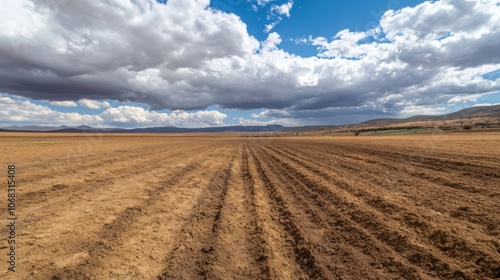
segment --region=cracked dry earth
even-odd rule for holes
[[[2,152],[1,165],[15,164],[17,173],[17,264],[15,273],[8,272],[6,263],[7,241],[2,239],[0,279],[499,279],[500,274],[500,134],[464,134],[338,137],[254,138],[238,135],[97,135],[2,133],[0,139]],[[0,236],[8,236],[7,227],[1,226]],[[2,220],[6,223],[6,205],[2,207]]]

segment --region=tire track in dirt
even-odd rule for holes
[[[458,258],[461,264],[469,262],[471,266],[476,268],[475,272],[486,276],[494,274],[494,265],[495,259],[494,254],[483,253],[484,246],[480,248],[476,248],[471,244],[451,233],[438,229],[433,230],[430,226],[425,235],[420,230],[419,234],[427,238],[430,243],[435,245],[440,251],[449,257],[442,258],[446,260],[441,267],[449,267],[448,263],[454,263],[453,258]],[[352,191],[357,188],[350,186],[344,181],[337,181],[334,177],[327,175],[310,164],[307,164],[303,161],[299,161],[295,152],[292,156],[287,157],[290,162],[284,163],[290,167],[294,164],[289,163],[294,161],[301,167],[307,166],[307,169],[311,171],[316,175],[320,175],[329,181],[333,181],[342,186],[344,190],[347,189]],[[377,230],[377,232],[384,232],[391,233],[381,224],[376,224],[374,220],[369,227],[367,223],[363,227],[368,229],[372,228]],[[360,220],[370,220],[366,213],[358,212],[354,217]],[[300,176],[304,178],[309,178],[311,177],[300,173],[305,169],[295,167],[291,170],[296,174],[301,174]],[[431,253],[429,252],[426,254],[432,259],[439,259],[435,256],[443,255],[438,252]],[[359,192],[359,187],[357,187],[358,192],[350,194],[354,197],[360,197]],[[317,187],[317,183],[308,181],[307,186],[313,186]],[[442,275],[448,277],[459,271],[456,271],[451,274]],[[480,265],[481,269],[477,269],[477,265],[474,265],[474,262]],[[318,193],[320,196],[325,194],[322,190]],[[409,214],[401,208],[397,210]],[[356,208],[358,205],[351,205],[350,208]],[[384,200],[385,208],[388,204]],[[425,224],[424,220],[421,220],[421,224]],[[449,244],[443,244],[444,240]],[[337,174],[330,172],[327,174]],[[400,251],[395,246],[396,251]],[[395,231],[392,235],[397,234]],[[414,238],[413,242],[418,239]],[[375,205],[372,202],[371,206]],[[361,217],[366,216],[365,219]],[[274,158],[278,161],[281,160]],[[373,215],[371,219],[373,220]]]
[[[64,158],[58,158],[52,155],[43,162],[39,162],[33,165],[23,166],[22,167],[27,175],[22,179],[26,183],[35,182],[40,183],[44,180],[50,181],[55,177],[66,176],[70,173],[84,177],[90,175],[90,172],[83,172],[89,169],[94,170],[102,169],[102,165],[111,165],[122,162],[125,160],[129,161],[147,157],[156,153],[160,150],[165,150],[165,146],[159,144],[148,147],[140,146],[136,148],[124,151],[118,150],[119,151],[101,153],[93,152],[84,156],[76,154],[68,155]],[[99,150],[105,147],[111,149],[113,148],[105,143],[101,143],[103,147],[96,146],[95,150]],[[30,190],[25,190],[24,193],[29,194]],[[57,164],[53,163],[57,160]]]
[[[463,192],[465,194],[475,194],[488,196],[493,188],[495,181],[499,182],[499,180],[495,178],[490,178],[486,182],[482,174],[473,173],[465,167],[462,171],[451,170],[441,165],[421,164],[421,160],[414,160],[420,157],[406,158],[402,157],[388,158],[390,157],[383,158],[374,153],[369,155],[365,154],[355,158],[352,154],[353,159],[360,161],[361,160],[367,161],[372,164],[388,167],[396,171],[400,169],[403,164],[408,170],[406,174],[416,179],[421,179]],[[455,174],[455,177],[450,177],[449,174]],[[467,182],[463,181],[467,178]]]
[[[62,218],[54,223],[58,225],[79,219],[85,210],[91,207],[79,204],[79,201],[86,201],[86,204],[97,200],[105,194],[111,195],[115,192],[122,193],[120,189],[127,188],[122,185],[134,184],[137,176],[146,173],[152,173],[156,170],[162,168],[159,164],[168,162],[175,151],[168,151],[155,151],[143,159],[139,158],[128,159],[125,155],[122,160],[112,165],[106,165],[108,161],[103,159],[104,166],[96,167],[89,170],[79,170],[75,173],[69,172],[63,176],[57,176],[48,182],[43,180],[31,185],[38,186],[49,186],[36,191],[26,193],[22,191],[19,192],[19,200],[23,201],[23,213],[27,214],[23,220],[31,226],[36,226],[37,221],[42,221],[44,213],[50,212],[54,215],[53,219]],[[72,219],[68,220],[57,213],[68,213],[68,204],[72,210],[75,209]],[[37,231],[37,235],[40,236],[46,231],[51,229],[45,228]],[[184,149],[174,154],[181,155]],[[202,147],[198,151],[202,151],[206,148]],[[28,184],[23,181],[22,185]],[[144,190],[139,189],[140,193]],[[155,157],[150,158],[153,154]]]
[[[195,155],[190,158],[189,154],[184,154],[195,167],[179,180],[171,184],[171,187],[162,186],[148,197],[147,201],[139,206],[141,213],[131,221],[123,231],[119,233],[117,241],[112,243],[114,247],[92,271],[102,271],[96,278],[109,278],[152,279],[161,273],[164,262],[165,253],[173,250],[182,227],[186,224],[189,216],[193,211],[205,185],[208,185],[210,177],[218,169],[225,165],[232,151],[231,146],[217,144],[216,149],[200,152],[190,150]],[[222,159],[222,163],[216,159]],[[178,173],[174,173],[176,177]]]
[[[147,190],[146,198],[138,205],[128,207],[121,211],[112,222],[105,224],[101,231],[96,235],[98,240],[90,240],[82,243],[82,248],[86,248],[88,252],[88,257],[77,265],[66,267],[53,274],[52,279],[100,278],[117,277],[120,272],[114,271],[115,275],[106,270],[111,266],[105,264],[114,256],[120,256],[120,250],[122,250],[124,237],[129,230],[134,232],[134,224],[139,222],[142,216],[146,216],[149,210],[154,209],[154,205],[164,203],[162,193],[172,191],[172,188],[179,187],[179,183],[188,176],[192,176],[195,170],[200,170],[201,166],[210,158],[204,157],[205,153],[196,158],[191,160],[180,172],[175,173],[164,183],[154,188]],[[133,267],[137,267],[141,264],[128,264]],[[150,233],[149,236],[145,236],[144,239],[152,238]],[[140,277],[141,275],[136,274],[131,276]],[[139,224],[135,229],[141,226]],[[135,261],[140,262],[140,259]]]
[[[269,243],[265,238],[263,232],[264,222],[264,218],[260,212],[259,214],[258,199],[256,192],[255,181],[252,175],[252,170],[251,172],[247,145],[244,142],[242,150],[242,159],[241,170],[243,182],[243,190],[245,193],[247,203],[244,208],[248,209],[250,215],[252,216],[250,225],[252,230],[249,238],[258,245],[253,250],[257,262],[260,262],[261,272],[261,279],[270,279],[269,258]]]
[[[264,169],[263,158],[259,157],[255,147],[251,147],[250,150],[255,160],[258,172],[262,179],[273,209],[276,213],[279,222],[283,227],[288,236],[286,240],[293,249],[296,264],[300,267],[302,271],[308,278],[315,279],[323,279],[330,278],[333,276],[322,264],[318,262],[319,255],[312,247],[310,243],[305,237],[303,232],[297,224],[296,217],[292,214],[286,201],[284,200],[283,195],[269,176],[272,175]]]
[[[214,249],[219,232],[221,212],[227,195],[228,185],[231,176],[231,172],[234,161],[234,156],[225,168],[221,168],[215,173],[207,187],[203,190],[188,222],[183,228],[179,235],[180,242],[176,245],[174,250],[170,252],[166,258],[163,272],[157,279],[208,279],[214,276],[214,270],[213,266],[216,259]]]
[[[412,194],[412,198],[418,198],[429,192],[422,192],[422,188],[427,188],[430,190],[435,190],[435,187],[426,180],[418,178],[403,178],[410,177],[394,163],[394,159],[392,164],[386,163],[370,164],[370,168],[365,168],[366,159],[360,158],[355,161],[350,158],[337,156],[331,156],[332,154],[326,151],[322,153],[315,153],[308,151],[301,150],[294,154],[287,155],[292,158],[296,156],[302,160],[308,160],[308,158],[314,158],[321,156],[322,161],[317,163],[310,160],[309,161],[337,174],[343,174],[347,171],[350,173],[356,172],[359,175],[354,179],[363,181],[363,183],[386,188],[390,187],[390,191],[394,193],[394,185],[400,186],[396,189],[407,194]],[[471,199],[470,194],[466,195],[460,191],[447,190],[448,196],[453,200],[456,205],[461,205]],[[492,201],[489,194],[483,197],[483,203],[487,203],[488,208],[493,209],[500,207],[497,202],[495,205],[488,202]],[[396,173],[399,179],[397,184],[385,181],[383,176],[388,177]],[[446,209],[454,209],[450,203],[449,207],[433,208],[438,211],[446,212]],[[432,195],[429,199],[434,199],[436,194],[434,192],[430,192]],[[446,204],[449,202],[443,200],[441,205]],[[416,188],[410,184],[418,185],[420,187]],[[368,177],[362,174],[369,173]],[[424,170],[424,172],[429,172],[429,170]],[[482,196],[480,193],[476,195]]]
[[[490,192],[495,189],[498,184],[500,176],[500,170],[494,167],[490,167],[491,163],[486,161],[484,165],[474,164],[474,169],[469,169],[467,163],[432,157],[423,153],[419,153],[414,150],[407,151],[407,153],[395,152],[394,149],[390,151],[385,148],[377,146],[374,147],[370,146],[362,148],[355,146],[349,146],[343,143],[334,142],[336,143],[329,143],[327,147],[318,144],[314,145],[304,145],[305,150],[314,150],[328,154],[334,154],[345,159],[351,159],[356,162],[364,162],[369,163],[374,166],[381,165],[393,169],[400,170],[402,163],[412,172],[406,172],[413,177],[424,179],[452,188],[474,194],[479,193],[486,195]],[[463,178],[468,178],[474,187],[468,186],[462,183]],[[456,174],[456,178],[449,178],[448,174]],[[452,168],[454,164],[457,168]],[[488,170],[485,175],[484,170]]]
[[[335,218],[331,223],[337,226],[337,231],[346,232],[342,243],[350,244],[355,247],[359,247],[367,255],[382,253],[378,262],[369,262],[375,267],[382,267],[392,273],[396,272],[405,274],[405,278],[418,278],[416,273],[410,268],[405,268],[405,260],[400,257],[393,257],[392,251],[398,253],[402,251],[407,252],[417,252],[422,249],[417,247],[407,248],[409,244],[407,237],[404,233],[396,231],[390,229],[390,224],[386,225],[379,220],[382,220],[367,209],[359,209],[358,202],[355,197],[346,196],[342,191],[332,197],[332,193],[325,192],[321,187],[308,180],[306,176],[295,170],[286,168],[291,172],[287,174],[289,179],[295,178],[296,182],[302,182],[302,186],[306,192],[303,196],[308,196],[314,199],[314,204],[321,206],[321,208],[331,209],[330,216]],[[439,271],[443,267],[447,269],[448,265],[442,262],[431,254],[425,254],[431,260],[427,260],[423,264],[419,262],[411,262],[417,265],[424,266],[428,269],[431,262]],[[325,210],[319,209],[318,212],[324,212]],[[363,263],[358,260],[354,263]],[[336,206],[331,208],[332,204]],[[430,270],[436,270],[435,267]]]
[[[216,194],[216,198],[202,203],[198,208],[214,207],[214,211],[207,216],[214,216],[212,225],[208,223],[211,219],[204,222],[206,232],[201,236],[197,236],[198,239],[204,239],[204,243],[197,245],[195,250],[201,251],[197,267],[198,271],[196,276],[194,267],[186,274],[184,279],[269,279],[269,269],[267,263],[267,257],[263,243],[263,239],[259,230],[259,223],[254,202],[254,198],[252,179],[248,177],[248,161],[246,152],[239,143],[234,143],[230,153],[242,155],[240,157],[233,159],[228,168],[227,175],[223,175],[223,186],[220,196]],[[176,277],[168,273],[175,257],[175,254],[169,254],[166,271],[161,277]],[[187,244],[184,243],[178,246],[182,248],[193,246],[192,242],[188,240]],[[191,232],[200,225],[194,224],[184,230]],[[214,192],[208,188],[207,193]],[[207,231],[212,227],[212,232]]]
[[[500,163],[496,159],[497,153],[495,153],[493,147],[500,143],[497,136],[489,135],[490,146],[479,145],[488,138],[478,141],[471,135],[463,137],[462,140],[456,139],[462,137],[455,135],[421,135],[413,137],[396,137],[388,139],[383,137],[368,138],[356,140],[352,139],[348,140],[340,139],[333,141],[316,140],[309,143],[314,145],[328,142],[346,150],[352,149],[358,152],[382,153],[392,157],[409,156],[418,161],[417,157],[422,157],[444,163],[448,166],[465,166],[469,165],[482,167],[486,162],[488,167],[496,169],[500,168]],[[306,141],[300,141],[307,145]]]
[[[73,169],[77,169],[75,173],[74,170],[66,171],[63,176],[56,176],[47,180],[40,179],[36,184],[51,186],[50,188],[37,188],[37,190],[20,193],[19,198],[29,203],[31,199],[36,199],[54,195],[51,191],[57,191],[58,194],[73,194],[77,196],[80,194],[74,192],[82,189],[79,185],[90,185],[101,184],[105,182],[108,184],[112,181],[129,177],[134,173],[139,174],[151,169],[151,166],[158,165],[158,159],[164,161],[174,157],[179,156],[187,152],[190,152],[194,149],[185,147],[181,149],[171,150],[156,150],[153,152],[130,157],[125,156],[122,158],[110,160],[105,159],[101,159],[100,163],[93,166],[81,167],[83,166],[74,166]],[[70,185],[58,184],[59,182],[70,178],[78,178],[75,183]],[[194,148],[199,152],[205,151],[210,148],[206,146]],[[209,149],[213,150],[214,146]]]
[[[347,179],[342,174],[342,170],[337,169],[331,165],[324,163],[316,163],[309,159],[305,161],[295,153],[289,155],[289,158],[327,180],[335,182],[351,193],[353,196],[361,198],[368,204],[390,218],[397,221],[411,229],[415,230],[416,236],[427,238],[428,242],[452,258],[458,259],[464,263],[470,262],[470,266],[475,268],[479,274],[495,273],[495,259],[498,259],[498,254],[495,253],[495,249],[499,244],[495,242],[495,238],[478,232],[474,232],[476,238],[480,238],[481,243],[474,239],[469,238],[470,233],[470,227],[457,227],[457,222],[454,221],[450,224],[446,219],[442,219],[442,215],[435,215],[430,219],[433,223],[428,223],[429,217],[420,217],[418,212],[425,212],[425,208],[408,210],[404,206],[392,203],[389,198],[395,196],[389,192],[383,193],[377,192],[377,195],[370,193],[370,190],[376,190],[380,191],[380,187],[368,181],[356,181],[356,185],[370,186],[362,188],[352,185],[352,178]],[[317,168],[318,165],[323,165],[328,167],[326,172]],[[474,264],[480,265],[480,270]],[[484,247],[485,243],[490,245]],[[442,227],[449,224],[449,227]]]
[[[258,229],[263,241],[263,245],[266,255],[263,257],[266,259],[269,270],[269,275],[270,279],[306,279],[308,278],[298,263],[295,248],[290,240],[289,234],[282,234],[286,231],[279,219],[279,213],[277,213],[274,205],[264,185],[268,183],[263,180],[263,174],[259,168],[254,154],[250,149],[249,143],[245,143],[246,167],[248,171],[248,181],[252,188],[256,210],[256,214],[259,226]]]
[[[337,149],[335,145],[332,149],[319,148],[313,149],[297,149],[298,155],[305,154],[309,157],[323,159],[318,163],[334,172],[340,172],[341,174],[347,172],[360,174],[356,178],[370,184],[372,182],[393,192],[395,188],[399,192],[411,197],[415,201],[442,213],[447,213],[454,218],[468,221],[484,227],[486,231],[493,235],[497,235],[500,227],[498,227],[499,221],[495,212],[487,209],[500,209],[500,204],[491,198],[493,189],[490,187],[482,192],[474,190],[468,192],[463,190],[463,188],[454,188],[446,190],[446,188],[434,188],[435,179],[430,180],[430,175],[436,172],[433,170],[411,167],[411,171],[401,170],[407,162],[400,163],[399,159],[387,160],[372,157],[368,158],[360,156],[354,156],[345,151]],[[470,204],[472,196],[479,196],[475,198],[481,202],[481,207],[475,207],[486,210],[472,213],[469,207],[463,207]],[[444,182],[448,175],[441,172],[433,176],[440,182]],[[440,192],[439,196],[447,199],[435,204],[436,191]],[[397,183],[384,181],[382,175],[389,177],[393,176]],[[473,181],[466,184],[473,186],[482,185],[484,182]],[[365,169],[367,161],[370,167]],[[491,179],[489,184],[496,184]],[[463,183],[454,182],[455,186]],[[453,180],[464,179],[464,176]],[[369,176],[361,175],[369,172]],[[469,187],[469,189],[477,189],[477,187]],[[449,184],[444,184],[444,187],[449,186]]]
[[[259,222],[257,216],[254,202],[255,199],[252,180],[248,172],[248,161],[246,150],[239,144],[237,153],[241,155],[232,165],[231,174],[227,183],[228,184],[225,198],[220,213],[217,225],[217,234],[213,246],[213,253],[216,265],[212,265],[214,279],[269,279],[269,269],[267,263],[267,256],[263,247],[263,239],[259,230]]]
[[[418,224],[422,226],[418,228],[420,234],[423,232],[429,235],[439,231],[438,229],[433,231],[431,226],[426,222],[429,218],[438,224],[448,224],[447,219],[443,219],[443,215],[433,215],[433,217],[422,217],[415,219],[420,216],[413,213],[418,212],[425,212],[426,209],[414,201],[406,199],[406,196],[395,196],[394,188],[388,188],[387,183],[376,177],[382,174],[388,174],[387,170],[380,169],[379,165],[373,166],[368,170],[364,170],[372,176],[366,178],[354,177],[350,175],[353,171],[359,174],[362,170],[360,162],[349,165],[342,164],[342,159],[329,160],[324,158],[321,162],[311,160],[311,158],[316,158],[320,155],[303,150],[292,153],[286,151],[279,147],[268,147],[291,160],[305,167],[328,180],[336,182],[353,195],[361,198],[368,204],[377,209],[383,214],[395,220],[404,220],[409,226],[414,227]],[[469,196],[465,200],[456,199],[455,206],[445,203],[440,204],[448,206],[436,208],[434,209],[446,213],[447,209],[467,205],[467,200],[471,201]],[[412,197],[423,196],[422,192],[423,184],[418,184],[421,186],[418,190],[408,185],[405,191],[414,193]],[[403,200],[419,210],[408,210],[397,203]],[[476,230],[476,234],[483,240],[491,239],[493,235],[482,234]],[[462,229],[461,235],[466,236],[471,227],[469,225],[466,229]],[[491,222],[481,224],[488,229]],[[477,253],[485,250],[485,247],[480,250],[472,250]],[[448,217],[456,218],[453,211]],[[360,188],[355,186],[358,185],[363,185],[368,187]],[[452,222],[453,226],[456,227],[457,220]],[[437,195],[434,187],[433,198]],[[497,207],[493,206],[485,209],[494,209]],[[489,203],[483,203],[484,207]],[[463,247],[464,251],[470,251]],[[459,248],[454,248],[454,250],[459,250]],[[481,258],[482,254],[476,258]],[[440,220],[435,221],[436,218]]]
[[[57,165],[55,159],[50,159],[53,163],[49,165],[50,169],[38,167],[38,169],[44,170],[42,175],[29,171],[23,179],[24,186],[21,194],[26,201],[33,196],[38,196],[54,189],[53,187],[38,187],[41,186],[53,186],[66,177],[81,178],[80,183],[95,181],[99,182],[103,180],[102,177],[110,178],[110,176],[116,177],[116,172],[121,172],[127,168],[129,163],[136,164],[135,168],[140,165],[141,160],[147,162],[151,156],[161,153],[171,153],[176,151],[180,155],[179,148],[188,151],[188,147],[181,147],[174,149],[165,149],[165,147],[155,147],[154,151],[149,150],[146,152],[144,148],[137,150],[132,150],[131,154],[125,153],[118,156],[111,156],[107,157],[106,154],[101,157],[94,160],[77,161],[77,163],[83,162],[83,164],[70,163],[66,165],[64,161],[57,161]],[[55,188],[61,190],[67,188],[63,186]],[[31,186],[36,187],[36,190],[30,190]],[[146,164],[143,168],[147,168]],[[105,170],[105,174],[101,173]],[[32,183],[36,181],[36,184]]]
[[[500,229],[499,225],[500,221],[498,214],[494,209],[500,209],[500,201],[493,199],[496,187],[492,187],[500,183],[499,179],[491,178],[485,182],[477,179],[464,176],[450,176],[450,174],[445,173],[428,169],[414,168],[402,174],[401,166],[407,163],[404,162],[398,165],[399,160],[395,159],[391,161],[381,159],[375,164],[371,164],[371,168],[367,172],[374,175],[370,176],[376,184],[387,186],[387,182],[380,181],[377,173],[384,172],[384,174],[397,174],[399,190],[411,196],[413,200],[419,201],[428,208],[433,209],[441,213],[445,213],[455,219],[467,221],[482,226],[487,233],[494,236],[500,234]],[[358,163],[353,163],[349,165],[355,173],[359,168],[359,160]],[[441,198],[438,204],[436,202],[437,195]],[[481,205],[477,205],[474,201],[481,201]],[[436,184],[443,187],[436,188]]]
[[[155,157],[144,159],[138,162],[132,160],[132,163],[126,162],[122,165],[118,166],[114,169],[107,170],[106,174],[99,174],[98,176],[105,179],[84,180],[83,182],[70,185],[57,184],[52,187],[50,192],[41,190],[37,196],[32,196],[28,199],[21,193],[19,197],[26,206],[23,210],[27,213],[31,213],[27,219],[30,222],[36,222],[40,220],[42,215],[47,212],[58,213],[68,213],[68,206],[72,209],[78,209],[71,217],[79,220],[83,210],[91,208],[87,205],[78,204],[80,200],[87,204],[92,203],[100,197],[105,197],[117,193],[121,193],[120,189],[126,188],[126,184],[136,184],[139,176],[146,174],[153,174],[148,181],[154,180],[158,181],[160,180],[154,172],[163,168],[163,164],[173,162],[171,152],[167,150],[166,154],[156,152]],[[56,224],[66,223],[65,216],[62,216],[55,220]],[[63,181],[68,181],[68,178],[59,178],[57,179]],[[202,152],[206,147],[194,150]],[[182,150],[181,152],[173,154],[178,156],[183,154]],[[40,204],[40,201],[49,202],[51,203]],[[69,178],[74,178],[74,174],[70,174]],[[141,188],[139,193],[145,190]],[[114,183],[117,181],[122,183]],[[101,187],[105,184],[105,188]]]
[[[30,224],[26,231],[34,233],[25,237],[33,247],[32,252],[43,251],[44,258],[61,255],[68,256],[67,260],[47,264],[43,262],[31,263],[31,272],[43,274],[58,267],[64,267],[73,262],[83,263],[89,255],[83,245],[88,240],[100,240],[98,230],[104,226],[108,226],[128,208],[134,208],[146,199],[153,195],[154,187],[164,182],[168,183],[176,174],[183,174],[184,163],[177,163],[178,159],[169,157],[162,158],[163,154],[159,153],[138,173],[129,169],[129,174],[120,178],[120,184],[111,184],[101,188],[95,187],[86,192],[80,192],[80,196],[72,195],[68,200],[64,202],[64,194],[54,198],[63,201],[57,204],[44,205],[38,214],[36,207],[23,207],[23,213],[33,213],[25,219]],[[191,149],[191,153],[184,154],[194,156],[201,159],[200,163],[207,160],[214,150],[208,149],[204,146],[200,149]],[[52,226],[47,227],[46,219],[50,219]],[[78,229],[78,224],[86,225],[84,229]],[[61,251],[60,244],[69,244]],[[55,234],[55,238],[45,238]],[[136,166],[133,161],[131,166]]]
[[[118,137],[104,138],[103,143],[88,153],[89,161],[70,158],[62,163],[57,161],[60,147],[75,145],[83,140],[47,137],[23,150],[12,150],[8,157],[20,159],[19,224],[18,279],[437,279],[500,279],[500,248],[498,220],[500,206],[498,185],[500,180],[489,173],[500,166],[494,159],[500,153],[491,149],[498,140],[494,137],[469,143],[470,138],[449,136],[432,146],[421,145],[413,150],[414,137],[362,137],[253,139],[216,135],[208,137],[159,137],[150,141]],[[99,166],[98,155],[108,156],[102,159],[103,167]],[[49,171],[34,171],[50,164]],[[488,166],[484,174],[477,166]],[[10,276],[0,271],[0,279]],[[53,179],[47,174],[56,169]],[[40,146],[47,149],[37,155]],[[6,229],[0,229],[0,235],[6,235]],[[465,146],[449,147],[464,142]],[[419,160],[419,151],[425,159]],[[35,173],[22,175],[30,170]],[[6,142],[12,147],[18,144]]]
[[[433,209],[441,213],[446,213],[454,219],[461,219],[482,226],[487,233],[493,236],[500,234],[500,222],[498,209],[500,209],[500,201],[493,199],[496,188],[500,182],[494,178],[490,178],[487,182],[465,177],[460,177],[452,178],[453,185],[456,186],[466,184],[471,191],[469,192],[462,190],[464,188],[447,188],[448,184],[439,184],[444,181],[448,183],[450,175],[440,172],[436,175],[433,175],[436,171],[430,169],[414,168],[406,172],[402,169],[406,162],[400,163],[399,159],[385,160],[377,158],[370,158],[369,162],[377,162],[370,164],[370,168],[362,169],[366,165],[363,156],[354,162],[350,157],[335,157],[332,161],[358,174],[369,173],[368,179],[374,181],[379,185],[389,189],[392,193],[396,189],[397,191],[409,196],[415,201],[420,203],[426,207]],[[385,174],[387,178],[392,174],[396,174],[397,183],[389,183],[379,180],[381,174]],[[475,191],[478,187],[487,183],[489,186],[481,192]],[[436,188],[435,184],[443,185],[443,187]],[[436,201],[437,196],[441,198],[437,204]],[[323,160],[332,162],[328,157]],[[323,154],[327,154],[326,150]]]
[[[304,177],[298,177],[288,169],[283,168],[283,163],[264,151],[259,146],[261,154],[266,158],[267,169],[274,170],[272,182],[282,182],[281,187],[288,197],[286,205],[295,206],[294,213],[302,212],[307,218],[302,218],[297,214],[297,218],[310,233],[308,237],[315,244],[311,244],[318,252],[320,262],[331,271],[335,278],[370,279],[392,279],[402,277],[406,279],[420,279],[417,269],[408,262],[401,258],[392,250],[388,248],[352,220],[335,209],[330,212],[329,203],[321,199],[319,194],[309,190],[311,182],[304,181]],[[320,238],[315,238],[313,232],[323,231]],[[305,225],[306,219],[311,221]]]
[[[343,150],[349,151],[350,155],[354,157],[356,153],[361,154],[367,154],[372,155],[374,159],[383,159],[392,160],[396,158],[411,164],[416,167],[421,167],[425,169],[429,169],[436,170],[448,173],[459,172],[466,173],[470,176],[481,180],[486,177],[493,178],[500,178],[498,167],[474,163],[469,163],[465,161],[457,161],[456,156],[449,158],[444,158],[442,153],[438,153],[439,157],[435,157],[424,153],[416,153],[415,150],[395,149],[390,150],[386,147],[378,146],[373,147],[349,146],[342,144],[334,143],[338,147],[342,147]],[[405,152],[400,152],[397,150],[403,150]]]

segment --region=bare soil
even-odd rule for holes
[[[7,164],[16,164],[17,200],[16,273],[7,271],[7,226],[0,226],[0,279],[500,279],[500,134],[447,134],[340,137],[254,138],[235,135],[106,135],[1,133],[0,138],[1,155],[0,164],[7,182]],[[7,183],[0,194],[1,220],[7,225]]]

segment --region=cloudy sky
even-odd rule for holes
[[[449,112],[476,105],[500,103],[500,0],[448,0],[434,1],[400,0],[381,1],[365,0],[320,1],[302,0],[103,0],[87,1],[55,0],[15,0],[0,4],[0,109],[0,126],[19,125],[82,125],[128,127],[167,126],[197,127],[242,124],[268,124],[299,125],[351,123],[379,117],[403,117],[418,114],[436,114]]]

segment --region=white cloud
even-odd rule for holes
[[[480,103],[482,104],[477,104],[473,105],[473,107],[486,106],[495,106],[500,105],[500,103]]]
[[[215,126],[224,124],[224,120],[228,116],[215,110],[211,111],[200,111],[192,113],[179,110],[174,111],[170,114],[153,111],[148,111],[141,107],[127,106],[120,106],[116,108],[109,108],[99,115],[107,122],[111,124],[118,124],[155,126],[168,125],[191,127]]]
[[[407,106],[401,111],[401,115],[405,116],[426,115],[438,115],[443,114],[445,113],[447,108],[445,107],[424,106]]]
[[[483,94],[478,94],[474,95],[458,96],[456,96],[454,97],[449,100],[448,101],[449,104],[468,103],[469,102],[476,102],[479,97],[483,96]]]
[[[121,106],[114,108],[109,108],[97,115],[92,115],[73,113],[59,112],[48,107],[32,103],[31,100],[15,98],[8,95],[0,95],[0,106],[3,108],[0,112],[0,124],[14,123],[23,124],[56,125],[81,125],[108,126],[142,127],[149,126],[168,126],[195,127],[218,126],[223,125],[227,115],[215,110],[209,111],[187,112],[179,110],[171,112],[170,114],[153,111],[148,111],[141,107],[131,106]]]
[[[271,23],[270,23],[266,25],[265,26],[264,32],[267,33],[269,33],[277,24],[277,22],[273,22]]]
[[[98,110],[99,109],[104,109],[111,108],[111,106],[109,102],[101,102],[93,100],[86,99],[82,99],[78,101],[78,103],[79,105],[85,108]]]
[[[275,124],[281,124],[279,121],[275,120],[266,121],[262,121],[254,119],[248,119],[241,117],[240,117],[236,120],[238,120],[238,125],[251,126],[263,126]]]
[[[109,0],[104,2],[82,1],[62,1],[51,4],[43,1],[10,1],[0,8],[3,27],[0,31],[0,90],[38,100],[62,101],[67,100],[110,100],[142,102],[151,105],[153,109],[203,109],[215,103],[225,108],[245,109],[266,108],[275,113],[286,111],[291,119],[306,114],[314,117],[314,111],[335,114],[340,110],[346,114],[362,111],[371,106],[373,114],[395,114],[409,112],[411,108],[430,107],[455,101],[459,98],[500,91],[500,78],[494,81],[483,79],[482,75],[500,68],[500,8],[495,1],[446,0],[422,3],[416,7],[387,12],[381,17],[380,26],[365,32],[340,31],[332,38],[309,38],[309,43],[318,47],[318,56],[305,58],[287,53],[279,48],[278,33],[270,33],[267,41],[259,42],[248,34],[246,25],[237,16],[208,8],[209,0],[169,0],[165,6],[152,1]],[[112,113],[118,119],[144,120],[132,112]],[[84,101],[95,108],[112,109],[107,106]],[[267,5],[271,1],[259,0],[258,5]]]
[[[271,7],[271,11],[275,11],[276,12],[280,15],[287,16],[285,17],[290,17],[290,10],[292,9],[293,5],[293,1],[290,1],[286,3],[281,5],[274,5]]]
[[[350,32],[348,29],[338,32],[332,41],[328,42],[326,38],[322,37],[318,37],[310,40],[311,44],[317,46],[320,52],[319,56],[329,58],[335,57],[344,58],[356,58],[358,59],[368,54],[382,51],[390,44],[366,43],[358,43],[371,35],[366,32]]]
[[[282,17],[284,16],[288,18],[290,17],[290,10],[292,9],[293,5],[293,1],[288,2],[281,5],[272,5],[267,16],[267,19],[272,21],[271,22],[265,25],[264,33],[268,33],[273,29],[281,22],[283,18]]]
[[[282,40],[279,34],[274,32],[269,34],[267,39],[262,43],[262,49],[268,51],[276,50],[278,45],[282,42]]]
[[[260,6],[264,6],[273,1],[276,1],[274,0],[256,0],[257,4]]]
[[[290,40],[293,41],[295,44],[300,45],[304,45],[308,43],[309,42],[307,38],[303,37],[302,38],[298,38],[292,39]]]
[[[78,105],[73,101],[53,101],[49,103],[52,105],[63,107],[77,107]]]
[[[82,124],[91,125],[99,125],[103,120],[100,116],[92,115],[84,115],[76,113],[66,113],[53,110],[48,107],[32,103],[30,100],[13,98],[3,95],[5,96],[0,96],[0,107],[3,107],[0,111],[0,123],[40,124],[51,125],[61,125],[65,124],[76,125]]]

